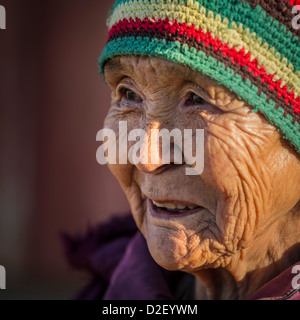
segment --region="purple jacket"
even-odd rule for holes
[[[157,265],[149,253],[146,242],[141,234],[137,229],[131,215],[123,217],[115,217],[106,223],[100,225],[88,231],[87,235],[71,237],[64,234],[63,239],[65,253],[70,264],[74,268],[87,271],[91,276],[90,283],[74,297],[78,300],[193,300],[194,277],[185,273],[167,271]],[[292,266],[265,285],[249,298],[253,300],[263,299],[274,300],[300,300],[300,283],[298,289],[292,288],[292,282],[296,274],[292,272]]]

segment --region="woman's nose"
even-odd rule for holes
[[[141,171],[145,173],[154,174],[158,174],[174,165],[184,164],[184,158],[182,150],[182,134],[181,130],[176,128],[171,130],[162,127],[158,122],[153,122],[147,129],[146,134],[140,142],[140,147],[138,153],[139,158],[135,166]]]

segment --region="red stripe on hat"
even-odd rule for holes
[[[167,18],[163,20],[159,18],[158,22],[151,18],[151,22],[147,17],[143,20],[138,18],[134,19],[130,18],[129,20],[125,19],[120,21],[109,30],[109,39],[110,39],[122,32],[129,32],[128,36],[130,36],[130,32],[143,30],[164,33],[184,35],[188,37],[188,39],[193,39],[197,42],[202,42],[206,47],[211,46],[215,52],[220,51],[224,57],[230,57],[232,64],[236,63],[242,67],[247,66],[249,72],[253,71],[253,77],[260,77],[262,83],[268,83],[271,91],[276,89],[279,99],[284,98],[286,105],[290,103],[293,107],[295,113],[300,113],[300,97],[295,98],[295,95],[293,91],[288,91],[287,85],[281,86],[281,80],[273,81],[275,74],[267,74],[264,66],[262,65],[259,69],[257,59],[251,60],[251,55],[249,52],[245,55],[245,49],[243,48],[237,51],[235,47],[230,48],[227,43],[223,44],[219,38],[210,36],[212,35],[208,32],[204,33],[201,28],[197,29],[194,25],[189,26],[185,23],[179,23],[175,20],[172,22]],[[293,0],[296,1],[300,1],[300,0]]]

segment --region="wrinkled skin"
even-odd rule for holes
[[[200,299],[245,299],[265,283],[295,262],[300,260],[299,240],[300,230],[300,165],[298,156],[279,135],[277,129],[226,88],[197,72],[183,66],[157,58],[124,56],[115,58],[106,65],[105,72],[106,80],[112,91],[112,105],[105,122],[105,127],[118,131],[118,122],[125,119],[128,123],[128,131],[138,127],[149,131],[152,127],[169,129],[200,128],[205,129],[205,162],[203,174],[196,176],[186,176],[185,171],[187,164],[151,165],[110,165],[110,169],[120,183],[128,198],[136,224],[145,237],[151,254],[158,264],[169,270],[179,270],[193,274],[198,278],[196,297]],[[200,213],[168,219],[153,217],[149,212],[147,198],[157,201],[186,203],[205,207]],[[204,104],[187,104],[187,97],[192,93],[206,100]],[[136,94],[128,97],[124,92],[128,88]]]

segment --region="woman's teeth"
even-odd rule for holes
[[[185,206],[179,205],[172,203],[168,203],[166,202],[162,203],[156,202],[152,200],[153,204],[158,207],[161,208],[163,208],[177,210],[189,209],[191,210],[196,208],[199,206]]]

